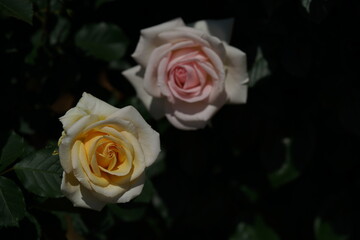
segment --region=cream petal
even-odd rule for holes
[[[60,162],[65,172],[69,173],[72,169],[71,160],[72,162],[71,155],[71,149],[76,138],[86,127],[92,124],[98,120],[97,116],[93,115],[88,115],[83,117],[76,122],[70,127],[62,138],[59,147],[59,152]]]
[[[94,184],[104,187],[108,185],[110,183],[109,182],[103,175],[99,177],[94,174],[91,170],[89,164],[89,160],[88,162],[87,156],[84,145],[81,141],[77,140],[74,144],[72,151],[72,157],[73,171],[75,176],[83,185],[89,189],[91,189],[91,185]]]
[[[247,93],[249,78],[248,78],[246,58],[246,54],[240,50],[229,45],[225,45],[227,53],[227,62],[226,60],[227,73],[225,81],[225,87],[229,100],[229,102],[234,104],[245,103],[247,99]]]
[[[128,190],[117,200],[117,203],[123,203],[128,202],[134,198],[141,194],[144,185],[145,179],[145,174],[143,174],[138,177],[138,178],[131,182],[131,183]]]
[[[85,125],[77,122],[85,121],[81,119],[89,115],[95,115],[101,118],[105,118],[112,113],[118,109],[109,104],[85,92],[84,92],[82,96],[75,107],[67,111],[64,116],[60,117],[59,121],[60,120],[66,133],[69,134],[69,129],[74,127],[72,125]]]
[[[109,203],[115,203],[118,198],[127,191],[129,183],[130,182],[126,182],[126,184],[122,185],[117,185],[109,184],[108,186],[104,187],[99,186],[94,184],[92,184],[92,194],[94,195],[102,201]]]
[[[134,149],[133,167],[133,171],[130,178],[130,181],[132,181],[138,177],[144,172],[145,168],[145,157],[142,149],[138,141],[132,134],[127,132],[123,132],[122,134],[126,136],[126,137],[131,143]]]
[[[146,92],[144,88],[143,75],[143,70],[140,65],[134,67],[124,71],[122,73],[130,82],[135,89],[137,96],[143,103],[148,110],[155,119],[159,119],[164,116],[163,103],[164,100],[160,98],[154,98]]]
[[[132,56],[141,66],[146,67],[149,61],[150,56],[154,49],[163,44],[164,44],[164,41],[158,38],[158,34],[165,31],[181,26],[186,26],[181,18],[177,18],[175,19],[167,22],[151,27],[141,30],[141,36],[134,53],[133,52]]]
[[[60,117],[59,119],[62,124],[63,128],[65,131],[69,129],[72,125],[78,121],[78,120],[87,115],[87,113],[83,110],[79,108],[75,107],[67,111],[64,116]]]
[[[99,211],[104,207],[106,203],[105,203],[94,196],[88,189],[84,188],[74,176],[72,173],[68,174],[67,175],[64,171],[61,186],[61,190],[66,197],[71,200],[74,206],[76,207],[80,207],[92,209]]]
[[[160,138],[158,133],[152,129],[150,125],[146,122],[140,114],[135,108],[131,106],[127,106],[119,110],[110,117],[112,121],[116,121],[118,119],[122,119],[130,121],[135,126],[136,130],[135,132],[130,131],[126,129],[127,131],[132,133],[137,138],[142,149],[145,157],[145,161],[146,167],[150,166],[156,159],[160,151]]]
[[[196,23],[189,24],[189,26],[199,30],[213,36],[215,36],[221,40],[226,42],[229,43],[231,39],[232,31],[234,22],[234,18],[227,18],[229,19],[215,20],[203,20],[195,22]]]
[[[118,176],[120,177],[128,175],[131,172],[133,164],[132,163],[132,155],[126,148],[125,152],[127,160],[121,164],[121,166],[111,170],[109,170],[100,166],[100,168],[102,171],[107,173],[112,176]],[[112,178],[109,175],[110,179]],[[111,180],[110,181],[111,183]]]
[[[111,115],[115,110],[116,112],[117,108],[85,92],[84,92],[76,107],[81,109],[89,114],[92,114],[97,115],[101,118],[106,118],[106,116]]]

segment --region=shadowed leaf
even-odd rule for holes
[[[30,155],[18,163],[14,166],[16,173],[26,189],[31,192],[43,197],[59,197],[63,196],[60,190],[61,179],[61,175],[63,170],[60,164],[58,155],[52,155],[53,150],[49,149],[45,149],[34,153]]]
[[[15,183],[9,179],[4,177],[0,177],[0,211],[1,215],[0,220],[0,226],[18,226],[18,222],[25,216],[25,204],[23,196],[21,191]]]

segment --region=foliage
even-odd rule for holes
[[[360,105],[358,60],[360,39],[357,34],[360,3],[354,0],[245,0],[241,1],[227,0],[214,4],[207,1],[186,1],[170,3],[166,1],[62,0],[0,0],[0,24],[2,31],[0,38],[2,124],[0,139],[0,234],[12,239],[156,239],[307,240],[359,240],[359,187]],[[174,128],[164,119],[156,120],[152,118],[138,99],[132,86],[121,74],[122,70],[134,65],[131,55],[139,38],[140,30],[169,20],[180,16],[188,23],[203,19],[218,19],[234,17],[235,21],[231,44],[247,53],[250,82],[248,101],[245,105],[225,105],[204,130],[186,132]],[[150,125],[161,134],[162,153],[156,163],[147,170],[147,180],[142,194],[130,202],[122,204],[110,204],[100,212],[73,207],[69,200],[63,197],[60,190],[61,170],[56,149],[62,128],[58,119],[77,102],[84,90],[117,107],[134,104]]]

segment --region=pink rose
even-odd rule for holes
[[[227,44],[229,40],[233,23],[231,19],[212,21],[199,21],[187,27],[181,18],[179,18],[156,26],[141,30],[141,36],[135,51],[132,56],[137,61],[139,65],[124,71],[123,75],[129,80],[136,90],[138,96],[156,119],[165,115],[170,122],[177,128],[185,130],[192,130],[204,127],[211,117],[226,103],[245,103],[247,96],[247,87],[248,77],[246,63],[246,56],[244,52]]]

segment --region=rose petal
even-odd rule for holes
[[[196,43],[196,45],[205,46],[209,46],[209,42],[203,39],[203,33],[192,28],[186,27],[178,27],[170,30],[159,33],[158,37],[165,42],[173,42],[173,43],[181,41],[187,41],[191,40],[191,41]]]
[[[174,116],[175,115],[170,114],[166,114],[166,117],[171,124],[177,128],[183,130],[195,130],[200,129],[205,127],[207,123],[206,121],[184,121],[184,122]]]
[[[164,39],[165,42],[173,42],[190,40],[194,42],[197,46],[206,47],[207,47],[213,50],[219,57],[222,61],[224,61],[226,56],[226,53],[224,45],[225,42],[222,41],[218,38],[207,34],[203,32],[193,28],[187,27],[179,27],[171,31],[167,31],[160,34],[159,35],[160,38]]]
[[[93,123],[98,119],[97,116],[93,115],[86,115],[73,124],[66,132],[66,133],[62,138],[60,142],[59,149],[60,162],[65,172],[69,173],[72,169],[71,162],[71,149],[74,142],[77,136],[89,125]]]
[[[247,72],[246,57],[245,53],[238,49],[228,45],[225,45],[227,53],[227,59],[226,63],[227,69],[227,73],[225,83],[225,87],[230,103],[238,104],[239,103],[245,103],[247,99],[247,88],[248,88],[247,84],[249,80]]]
[[[145,174],[143,174],[138,177],[138,178],[131,182],[131,184],[129,188],[117,201],[117,203],[124,203],[128,202],[139,195],[142,191],[144,185],[145,179]]]
[[[138,177],[144,172],[145,168],[145,157],[142,149],[138,141],[132,134],[127,132],[123,132],[122,134],[126,136],[126,137],[131,143],[134,149],[134,153],[133,160],[132,165],[133,163],[133,171],[130,178],[130,181],[132,181]]]
[[[99,211],[107,204],[97,198],[87,189],[82,186],[79,182],[73,175],[72,173],[68,174],[64,173],[63,174],[61,186],[61,190],[68,199],[70,199],[75,207],[80,207],[92,209]]]
[[[108,136],[104,137],[107,138],[111,141],[123,146],[125,155],[126,155],[126,159],[119,167],[115,169],[109,170],[100,166],[100,168],[102,171],[112,175],[119,176],[124,176],[128,174],[131,170],[133,164],[134,152],[133,146],[130,144],[124,144],[124,141],[118,140],[121,138],[117,138],[113,136]],[[123,134],[118,132],[118,135],[116,136],[123,135]],[[123,136],[120,137],[124,138]]]
[[[229,43],[231,38],[231,37],[234,21],[233,17],[228,19],[216,20],[203,20],[195,22],[196,23],[189,24],[189,26],[199,30],[208,34],[216,37],[223,41]]]
[[[72,162],[74,175],[82,185],[84,185],[86,188],[91,189],[92,188],[92,184],[95,184],[104,187],[108,185],[109,183],[108,179],[103,175],[99,177],[94,174],[91,170],[89,164],[88,158],[85,149],[84,145],[81,141],[77,140],[74,144],[71,153]]]
[[[180,129],[187,130],[194,130],[205,127],[210,118],[225,104],[227,99],[224,91],[216,100],[212,105],[205,101],[193,103],[188,103],[179,101],[174,104],[166,104],[166,116],[169,121],[176,127]]]
[[[111,115],[115,110],[116,112],[117,108],[111,105],[106,102],[99,99],[85,92],[84,92],[81,98],[76,106],[77,107],[83,110],[89,114],[92,114],[97,115],[101,118],[106,118],[106,116]]]
[[[195,46],[193,41],[181,41],[173,44],[168,43],[161,46],[155,49],[151,54],[149,62],[144,74],[144,88],[151,96],[156,97],[162,97],[162,92],[159,86],[158,73],[158,68],[161,62],[164,58],[168,58],[167,61],[171,58],[171,52],[179,49],[186,48]],[[167,86],[162,86],[163,89]]]
[[[130,121],[136,128],[136,132],[132,132],[133,135],[136,136],[142,149],[144,153],[146,167],[150,166],[156,159],[160,151],[160,138],[158,133],[152,129],[150,125],[146,122],[140,114],[135,108],[131,106],[127,106],[119,110],[109,117],[109,120],[116,122],[117,119],[122,119]]]
[[[158,34],[167,30],[170,30],[176,27],[182,26],[186,26],[181,18],[177,18],[175,19],[167,22],[151,27],[141,30],[141,36],[134,53],[133,52],[132,56],[141,66],[146,67],[149,61],[149,58],[154,49],[164,43],[163,40],[162,40],[158,38]]]
[[[108,186],[104,187],[99,186],[94,184],[92,184],[92,190],[93,188],[92,194],[101,200],[107,203],[115,203],[117,199],[129,189],[129,181],[124,181],[124,184],[119,184],[113,185],[115,184],[109,184]]]
[[[59,119],[63,126],[63,128],[65,131],[69,128],[76,122],[83,117],[87,115],[87,113],[83,110],[79,108],[75,107],[67,111],[64,116],[60,117]]]
[[[145,91],[144,86],[143,77],[142,79],[143,74],[140,65],[134,67],[122,72],[123,75],[128,79],[135,89],[136,90],[137,96],[142,101],[145,106],[150,112],[155,119],[159,119],[164,116],[163,99],[159,98],[154,98]]]

